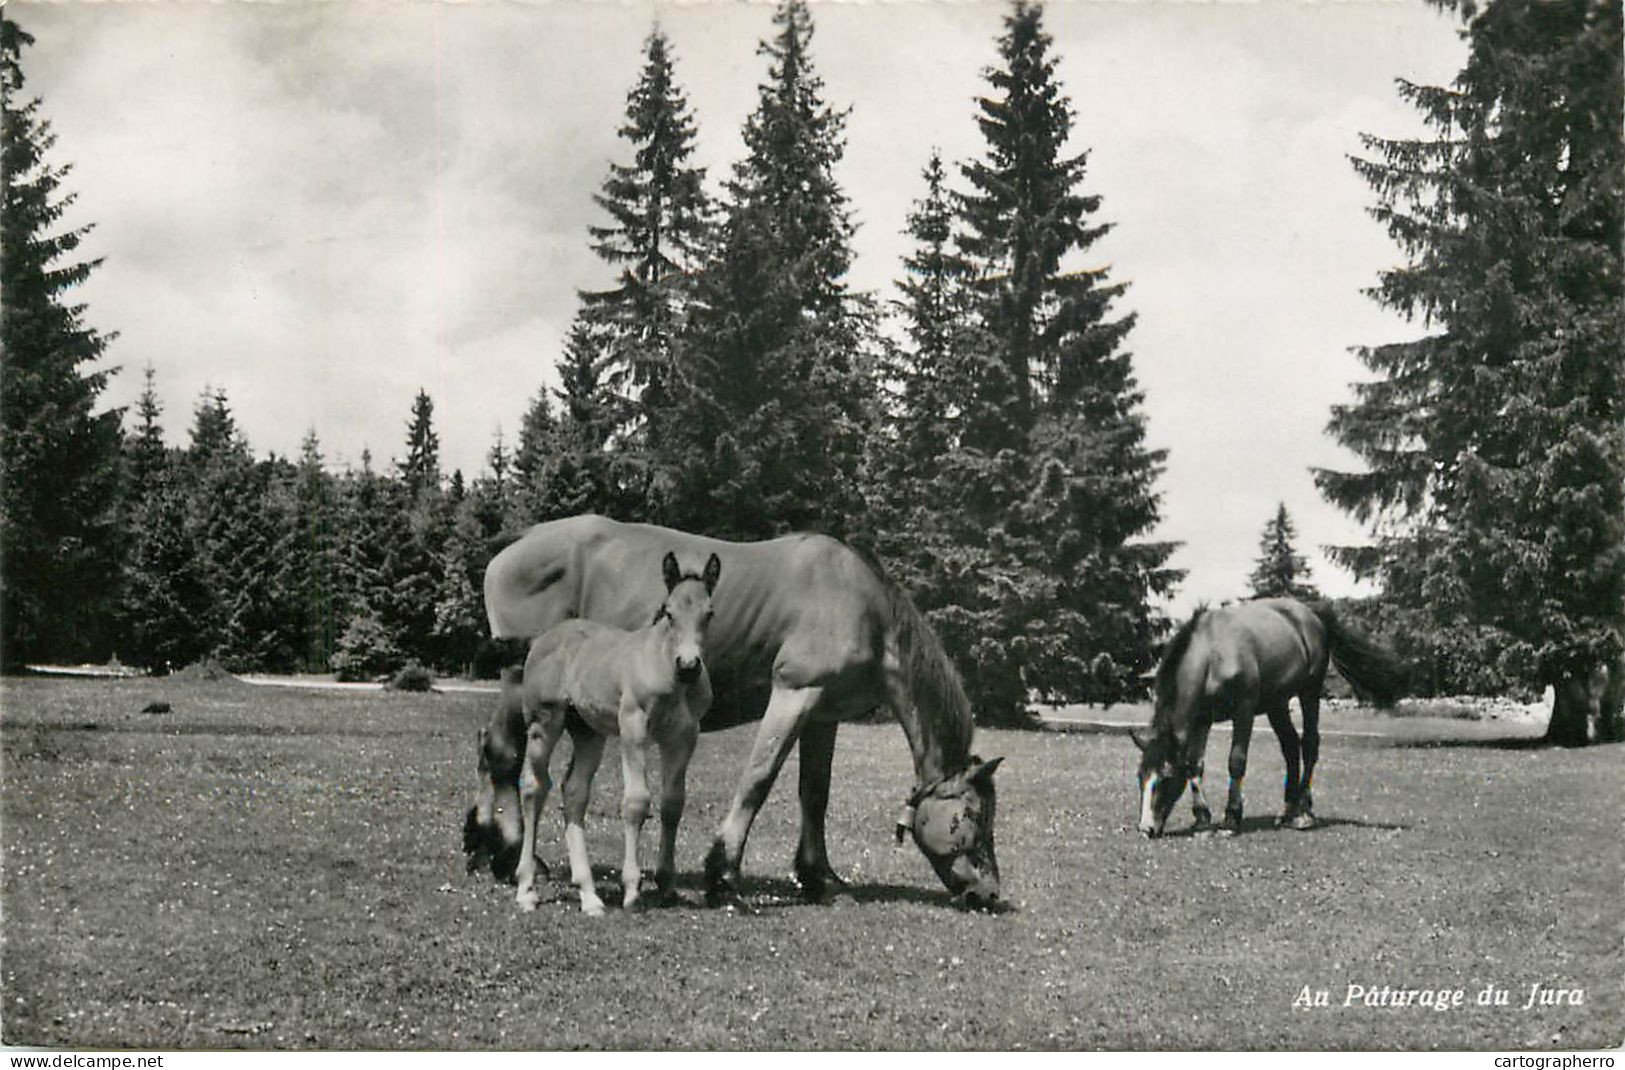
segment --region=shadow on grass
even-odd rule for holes
[[[1306,831],[1278,825],[1276,815],[1245,817],[1236,836],[1244,836],[1260,833],[1294,836],[1309,834],[1341,827],[1346,827],[1386,831],[1411,831],[1411,825],[1367,821],[1359,818],[1316,816],[1314,826]],[[1235,838],[1220,833],[1215,825],[1200,827],[1194,825],[1164,833],[1164,839]]]
[[[1529,751],[1551,749],[1567,749],[1548,741],[1543,737],[1502,737],[1498,738],[1483,738],[1443,739],[1433,738],[1389,741],[1384,745],[1393,749],[1461,749],[1484,750]]]
[[[742,882],[741,895],[748,914],[799,908],[820,908],[844,901],[858,904],[915,903],[953,909],[952,903],[945,890],[923,886],[886,883],[851,883],[821,902],[804,898],[798,885],[788,878],[745,876]],[[679,872],[675,883],[680,899],[669,904],[650,904],[650,910],[679,909],[710,910],[705,901],[704,875],[701,871]],[[618,867],[594,864],[593,871],[598,894],[616,910],[624,892]],[[550,864],[548,881],[554,890],[549,900],[572,901],[577,893],[569,878],[568,862],[557,865]],[[651,879],[646,878],[644,894],[652,899],[654,893]]]

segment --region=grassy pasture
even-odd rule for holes
[[[800,905],[785,879],[797,825],[793,757],[755,828],[745,862],[753,915],[700,908],[698,864],[750,743],[751,726],[702,739],[678,858],[691,907],[586,920],[564,886],[532,916],[515,911],[511,888],[464,872],[459,843],[484,695],[290,691],[219,682],[7,679],[0,694],[0,850],[0,1036],[9,1045],[194,1048],[1134,1048],[1563,1048],[1613,1046],[1625,1039],[1621,931],[1620,748],[1568,752],[1332,737],[1325,743],[1316,796],[1325,827],[1307,834],[1272,829],[1282,762],[1265,729],[1255,735],[1248,834],[1228,840],[1180,835],[1150,844],[1132,832],[1134,750],[1121,735],[980,732],[978,751],[1008,756],[999,778],[999,855],[1012,910],[992,917],[952,911],[918,851],[891,846],[891,819],[910,779],[903,735],[889,724],[842,728],[830,822],[831,852],[856,894],[825,907]],[[1347,985],[1466,989],[1469,1006],[1450,1011],[1340,1007]],[[607,871],[618,865],[619,763],[606,756],[589,825],[595,859]],[[1534,982],[1584,991],[1584,1005],[1521,1008]],[[557,875],[565,870],[556,798],[549,803],[544,855]],[[1292,1009],[1304,985],[1329,991],[1332,1008]],[[1487,983],[1509,990],[1511,1007],[1472,1006]],[[140,713],[155,698],[172,703],[171,714]]]

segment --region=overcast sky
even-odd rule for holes
[[[254,451],[293,454],[312,427],[333,463],[355,462],[366,445],[380,462],[401,452],[412,398],[421,386],[433,397],[445,468],[477,473],[499,427],[512,443],[527,403],[551,373],[579,289],[607,281],[586,243],[594,190],[627,151],[615,134],[641,61],[641,42],[657,19],[671,39],[713,188],[742,152],[739,131],[766,71],[755,45],[771,32],[772,5],[751,3],[340,3],[9,4],[8,12],[38,39],[23,67],[60,139],[51,158],[73,164],[74,221],[97,224],[86,249],[107,261],[82,290],[93,325],[118,334],[109,404],[131,403],[149,361],[155,368],[170,439],[182,442],[204,386],[225,389]],[[1354,589],[1319,547],[1363,540],[1361,529],[1317,495],[1308,468],[1355,463],[1322,433],[1330,410],[1363,372],[1348,348],[1417,334],[1361,294],[1398,254],[1365,211],[1372,198],[1347,163],[1362,131],[1400,137],[1421,131],[1416,115],[1396,99],[1394,79],[1447,83],[1466,57],[1452,20],[1419,0],[1224,3],[1051,2],[1045,19],[1077,119],[1071,148],[1092,151],[1085,189],[1104,198],[1100,218],[1117,225],[1088,258],[1131,286],[1119,310],[1140,317],[1131,339],[1153,446],[1169,449],[1160,537],[1184,542],[1173,564],[1191,570],[1173,608],[1243,594],[1263,524],[1284,500],[1321,587],[1335,594]],[[1002,2],[814,3],[814,60],[832,106],[851,108],[842,178],[860,223],[853,285],[888,295],[908,245],[899,233],[933,146],[954,162],[980,153],[974,108],[1006,8]]]

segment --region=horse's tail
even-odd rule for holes
[[[1345,624],[1328,603],[1314,603],[1309,606],[1326,628],[1331,659],[1338,670],[1359,695],[1383,707],[1391,707],[1403,692],[1406,674],[1403,663],[1393,652]]]

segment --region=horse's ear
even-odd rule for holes
[[[1142,737],[1140,730],[1131,728],[1129,734],[1132,741],[1141,752],[1145,751],[1149,745],[1149,740]]]
[[[662,571],[665,584],[669,592],[681,581],[681,570],[676,556],[673,551],[668,551],[662,560]]]
[[[1002,756],[973,765],[966,773],[966,778],[971,782],[985,787],[990,785],[992,776],[1004,759]]]
[[[721,565],[720,558],[716,553],[712,553],[708,559],[703,571],[702,578],[708,594],[713,592],[720,575]]]

